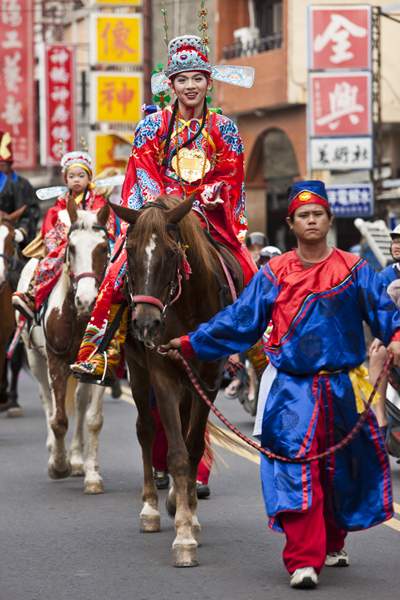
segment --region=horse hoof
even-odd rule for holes
[[[71,465],[71,476],[74,477],[81,477],[85,475],[85,472],[83,464],[77,463]]]
[[[60,470],[56,469],[56,467],[52,464],[51,463],[48,467],[48,474],[51,479],[56,480],[67,478],[71,475],[71,467],[68,463],[65,468]]]
[[[140,515],[140,532],[145,533],[155,533],[160,532],[161,528],[161,522],[160,515]]]
[[[91,495],[102,494],[104,493],[104,488],[103,481],[101,480],[99,481],[89,482],[85,484],[84,489],[84,493],[87,494]]]
[[[180,568],[196,567],[199,564],[197,558],[197,543],[191,543],[189,544],[174,544],[173,548],[174,566]]]
[[[19,406],[14,406],[16,407],[12,407],[8,408],[7,413],[7,417],[12,418],[22,417],[24,413],[23,414],[23,409]]]

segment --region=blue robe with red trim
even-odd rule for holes
[[[383,281],[363,259],[334,248],[328,258],[308,268],[304,268],[295,250],[274,258],[256,274],[236,302],[219,313],[192,333],[183,345],[185,351],[193,351],[200,360],[212,360],[238,352],[244,351],[260,339],[271,319],[274,326],[266,348],[273,373],[262,419],[261,444],[276,453],[290,457],[307,455],[311,445],[320,409],[325,420],[328,446],[340,441],[352,428],[358,419],[353,390],[348,371],[364,362],[366,354],[363,320],[369,325],[374,335],[387,345],[392,338],[400,340],[400,314],[386,292]],[[338,525],[347,530],[364,529],[390,518],[393,514],[390,469],[383,439],[372,411],[359,435],[348,446],[325,461],[331,488],[332,507]],[[310,507],[312,498],[310,466],[284,463],[261,457],[261,477],[265,503],[271,526],[279,530],[279,513],[283,511],[303,511]]]

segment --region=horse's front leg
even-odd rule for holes
[[[55,355],[47,348],[48,360],[48,368],[52,398],[52,413],[50,425],[54,435],[54,440],[50,450],[50,457],[48,463],[48,470],[49,476],[53,479],[58,479],[68,477],[71,473],[71,466],[68,459],[65,444],[65,438],[68,427],[68,420],[65,405],[67,382],[69,374],[69,364],[61,358]]]
[[[104,492],[103,480],[99,472],[98,455],[99,437],[103,423],[103,399],[105,388],[97,385],[90,385],[90,402],[86,413],[87,435],[87,444],[86,457],[84,465],[85,474],[84,487],[85,494],[99,494]]]
[[[190,470],[188,453],[182,432],[182,426],[179,407],[185,395],[185,390],[173,380],[166,377],[159,371],[154,379],[154,385],[161,418],[166,434],[168,442],[168,467],[173,479],[174,487],[172,493],[175,497],[176,504],[175,523],[176,536],[172,546],[174,558],[174,565],[178,567],[192,567],[198,565],[197,552],[198,544],[193,534],[193,525],[192,513],[189,503],[189,480]]]
[[[186,444],[189,455],[189,483],[188,488],[190,508],[192,512],[192,526],[193,534],[198,542],[200,543],[201,526],[197,514],[197,503],[198,505],[196,482],[197,478],[198,466],[204,454],[206,443],[206,429],[209,412],[208,407],[193,393],[190,414],[190,420],[186,440]]]
[[[86,413],[90,400],[90,384],[79,383],[78,384],[75,396],[75,423],[74,432],[70,447],[69,456],[72,472],[72,476],[81,476],[85,475],[84,462],[84,430]]]
[[[143,465],[143,490],[142,494],[143,506],[140,515],[140,530],[145,533],[159,532],[161,527],[160,516],[158,505],[158,495],[153,476],[152,461],[152,451],[155,434],[155,427],[150,408],[150,386],[147,371],[136,363],[128,350],[127,360],[130,376],[132,395],[138,410],[138,414],[136,426],[138,439],[141,446]]]

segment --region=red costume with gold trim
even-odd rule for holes
[[[194,142],[189,144],[187,150],[198,150],[200,159],[193,163],[193,153],[186,158],[180,155],[180,165],[176,160],[177,150],[202,127],[198,118],[187,121],[178,118],[167,151],[165,145],[172,112],[169,107],[148,116],[140,122],[136,130],[132,151],[122,192],[122,205],[138,210],[148,202],[154,201],[162,194],[181,196],[195,195],[194,210],[213,238],[227,246],[242,266],[245,282],[249,281],[256,271],[252,258],[240,239],[244,239],[247,229],[247,222],[245,214],[245,197],[243,181],[243,146],[236,125],[229,118],[213,112],[208,112],[205,126]],[[122,301],[121,289],[126,271],[126,253],[124,247],[115,261],[111,262],[100,290],[98,298],[78,355],[77,363],[85,363],[95,354],[104,336],[110,317],[111,306]],[[223,184],[218,194],[224,202],[213,210],[206,210],[205,200],[212,200],[216,197],[218,184]],[[188,168],[195,166],[188,177],[195,177],[198,168],[199,180],[189,183],[178,176],[177,169],[183,176]],[[124,243],[126,224],[117,243],[115,254]]]

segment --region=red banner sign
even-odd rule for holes
[[[34,0],[0,0],[0,130],[9,132],[12,137],[14,160],[17,167],[30,168],[34,166],[36,162],[35,124],[34,77],[33,20]]]
[[[370,135],[372,131],[371,104],[371,77],[369,72],[361,72],[331,73],[310,73],[310,91],[311,95],[310,112],[310,135],[314,137],[353,136]]]
[[[75,149],[75,93],[74,70],[74,52],[73,48],[60,44],[46,45],[45,52],[45,88],[44,92],[45,100],[45,113],[43,123],[42,139],[46,140],[45,146],[42,152],[42,164],[58,164],[63,150],[67,152]]]
[[[310,69],[315,70],[348,69],[371,69],[371,6],[314,6],[309,8],[310,28]]]

